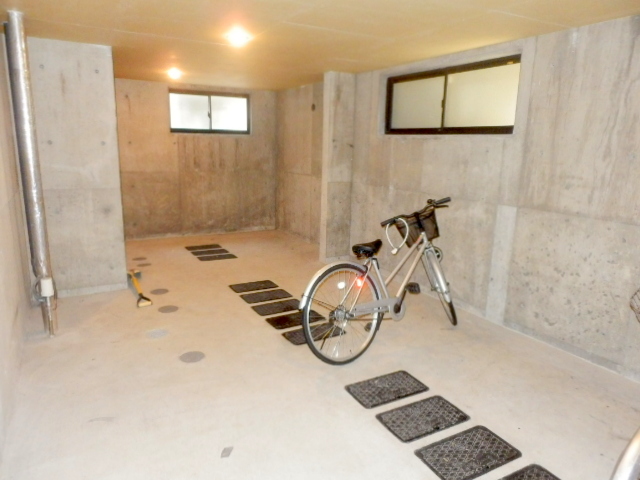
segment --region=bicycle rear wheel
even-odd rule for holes
[[[431,284],[432,290],[436,291],[444,309],[452,325],[457,325],[457,317],[450,293],[449,285],[445,277],[439,261],[433,249],[426,249],[422,261]]]
[[[303,312],[302,322],[304,334],[308,345],[312,352],[324,362],[335,365],[345,364],[351,362],[363,354],[373,340],[382,320],[383,313],[375,312],[355,317],[352,313],[353,307],[380,299],[380,290],[374,280],[369,276],[365,277],[366,269],[358,265],[344,263],[335,265],[322,274],[311,287],[308,301]],[[325,321],[312,323],[312,310],[323,316]]]

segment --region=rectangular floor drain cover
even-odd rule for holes
[[[207,261],[220,260],[237,258],[235,255],[231,254],[222,254],[224,255],[204,256],[196,257],[201,261]]]
[[[306,341],[303,330],[302,328],[286,332],[282,334],[285,338],[295,345],[302,345],[306,343]],[[314,334],[321,336],[325,335],[332,327],[332,326],[328,324],[323,324],[325,325],[320,325],[314,329]],[[337,328],[332,332],[331,337],[337,336],[345,332]]]
[[[542,467],[534,464],[535,465],[530,465],[514,473],[502,478],[501,480],[561,480]]]
[[[416,451],[415,454],[425,463],[443,480],[472,480],[521,456],[519,451],[483,426],[477,426]]]
[[[230,253],[225,249],[219,248],[221,249],[212,249],[204,250],[192,251],[191,253],[196,256],[213,255],[217,255],[221,254]]]
[[[262,316],[265,316],[279,314],[299,309],[299,300],[295,299],[285,300],[285,301],[269,303],[255,306],[251,307],[257,313]]]
[[[241,295],[241,298],[246,302],[250,304],[263,302],[281,299],[286,298],[290,298],[291,294],[281,289],[275,289],[277,290],[262,291],[254,293],[250,293]]]
[[[274,317],[270,317],[265,320],[272,326],[277,329],[284,329],[298,326],[301,326],[302,320],[302,312],[297,312],[288,314]],[[324,320],[323,316],[312,310],[310,319],[311,323],[319,321]]]
[[[396,372],[346,386],[346,390],[360,403],[366,408],[372,408],[403,398],[419,393],[427,391],[428,387],[416,379],[405,371]]]
[[[403,442],[409,442],[453,426],[468,420],[469,418],[466,414],[440,396],[436,396],[382,413],[375,417]]]
[[[244,293],[254,291],[275,288],[279,286],[272,281],[268,280],[264,280],[262,281],[257,281],[245,283],[235,284],[229,286],[234,292],[239,293]]]
[[[193,246],[189,246],[185,247],[188,251],[202,250],[220,248],[222,247],[218,244],[209,244],[207,245]]]

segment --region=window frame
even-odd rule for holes
[[[207,96],[209,105],[209,122],[210,128],[212,123],[211,112],[211,97],[224,97],[245,98],[247,101],[247,129],[245,130],[206,129],[198,129],[176,128],[171,128],[171,108],[169,98],[171,97],[167,94],[167,100],[169,103],[169,125],[171,133],[186,133],[209,134],[220,134],[243,135],[247,135],[251,134],[251,105],[250,94],[222,92],[179,89],[170,88],[168,94],[184,94],[200,96]]]
[[[516,124],[508,126],[483,126],[461,127],[445,127],[444,122],[446,107],[448,76],[452,74],[503,66],[521,62],[521,53],[489,60],[426,71],[411,73],[387,78],[387,85],[385,111],[385,134],[390,135],[460,134],[512,134]],[[437,128],[392,128],[391,124],[393,107],[393,88],[395,84],[416,80],[420,80],[444,76],[444,87],[442,103],[441,126]]]

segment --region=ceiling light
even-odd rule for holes
[[[174,68],[170,68],[167,72],[167,75],[172,79],[176,80],[182,77],[183,72],[177,68],[173,67]]]
[[[237,47],[241,47],[245,45],[254,38],[245,30],[241,27],[237,26],[231,29],[225,36],[225,37],[232,46]]]

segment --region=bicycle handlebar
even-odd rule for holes
[[[442,208],[448,205],[443,205],[451,201],[451,197],[445,197],[441,199],[437,200],[431,199],[427,200],[427,206],[432,206],[435,208]],[[408,215],[398,215],[381,222],[381,226],[383,227],[395,222],[397,218],[402,217],[410,217],[416,214],[419,214],[419,212],[415,212]]]

